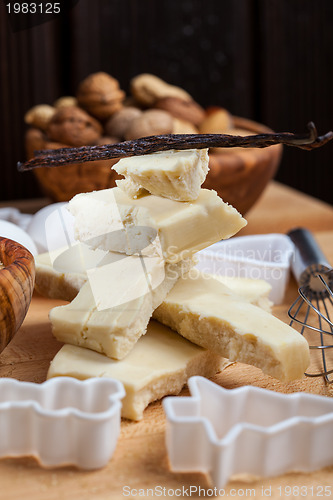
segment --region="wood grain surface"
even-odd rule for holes
[[[36,499],[56,500],[60,499],[83,500],[106,500],[126,498],[144,498],[139,490],[143,489],[146,497],[153,497],[154,491],[145,491],[156,487],[165,488],[165,498],[184,488],[184,493],[179,496],[184,498],[190,487],[202,488],[201,496],[210,494],[209,483],[204,475],[195,473],[189,474],[172,473],[169,468],[164,439],[165,421],[161,403],[157,402],[150,405],[145,412],[143,421],[137,423],[123,420],[120,437],[113,457],[105,468],[92,472],[80,471],[72,467],[53,469],[43,469],[34,458],[8,458],[0,460],[0,500]],[[304,225],[313,231],[328,259],[333,263],[333,211],[331,207],[276,183],[272,183],[256,206],[248,215],[248,225],[244,233],[284,232],[296,225]],[[62,345],[52,337],[48,314],[50,308],[62,303],[35,295],[25,322],[13,340],[0,356],[0,376],[41,383],[45,379],[50,361]],[[308,474],[293,472],[274,478],[264,478],[234,477],[225,488],[225,496],[236,498],[254,497],[287,498],[288,487],[294,488],[291,498],[303,498],[306,491],[308,499],[324,496],[324,488],[333,486],[333,466]],[[249,384],[281,392],[303,391],[331,396],[333,390],[320,379],[305,378],[287,385],[265,375],[254,367],[234,363],[213,379],[228,389]],[[297,294],[296,284],[291,278],[283,305],[274,308],[274,313],[287,322],[287,309]],[[126,486],[133,491],[128,497],[124,496]],[[201,498],[193,490],[190,498]],[[184,389],[181,395],[188,395],[188,390]],[[333,490],[328,497],[333,496]]]

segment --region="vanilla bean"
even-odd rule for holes
[[[281,133],[268,133],[246,136],[237,136],[222,134],[176,134],[153,136],[113,144],[93,146],[86,146],[75,148],[65,148],[53,150],[43,150],[35,152],[35,157],[24,163],[18,163],[17,167],[19,171],[25,171],[40,167],[54,167],[69,164],[100,160],[104,160],[148,154],[173,149],[180,150],[216,147],[230,148],[234,147],[253,148],[262,148],[277,144],[292,146],[307,150],[311,150],[324,145],[333,138],[332,130],[323,136],[318,136],[315,125],[311,121],[308,125],[309,132],[305,134]]]

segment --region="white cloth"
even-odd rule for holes
[[[1,220],[5,220],[19,226],[22,229],[26,231],[27,228],[33,216],[30,214],[21,213],[17,208],[10,207],[6,207],[4,208],[0,208],[0,218]]]

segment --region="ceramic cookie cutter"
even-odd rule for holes
[[[121,399],[125,396],[124,386],[118,381],[110,378],[91,378],[85,381],[81,381],[68,377],[57,377],[40,384],[23,382],[8,378],[0,378],[0,457],[35,456],[43,466],[50,467],[72,465],[85,469],[96,469],[105,466],[113,454],[120,430]]]
[[[197,376],[190,378],[188,383],[192,397],[167,397],[162,401],[167,420],[166,441],[171,469],[176,472],[202,472],[207,474],[214,486],[222,489],[233,474],[246,473],[267,477],[278,475],[294,470],[309,472],[333,464],[333,399],[327,397],[303,393],[285,394],[250,386],[229,390],[221,387],[203,377]]]
[[[197,268],[204,272],[214,274],[235,277],[240,277],[256,279],[262,279],[270,283],[272,287],[269,297],[275,305],[282,303],[290,274],[290,265],[291,259],[294,254],[294,246],[288,237],[282,234],[266,234],[264,235],[259,235],[236,237],[216,243],[205,249],[197,253],[198,261]]]

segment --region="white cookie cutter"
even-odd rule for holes
[[[188,380],[191,397],[167,397],[162,401],[167,420],[166,442],[171,469],[176,472],[202,472],[207,474],[215,487],[223,488],[233,474],[248,473],[264,477],[278,475],[294,470],[308,472],[333,464],[333,399],[327,397],[303,393],[285,394],[250,386],[229,390],[221,387],[203,377],[195,376]]]
[[[41,384],[23,382],[8,378],[0,379],[0,457],[34,456],[46,467],[72,465],[86,469],[95,469],[105,466],[113,454],[120,430],[121,399],[126,395],[123,385],[117,380],[105,378],[91,378],[85,381],[81,381],[68,377],[57,377]]]
[[[234,277],[240,277],[256,279],[262,279],[270,283],[272,289],[269,297],[275,305],[282,303],[289,278],[290,272],[290,262],[294,252],[294,246],[288,237],[282,234],[266,234],[259,235],[236,237],[216,243],[196,254],[198,261],[197,267],[202,271],[208,273]]]

